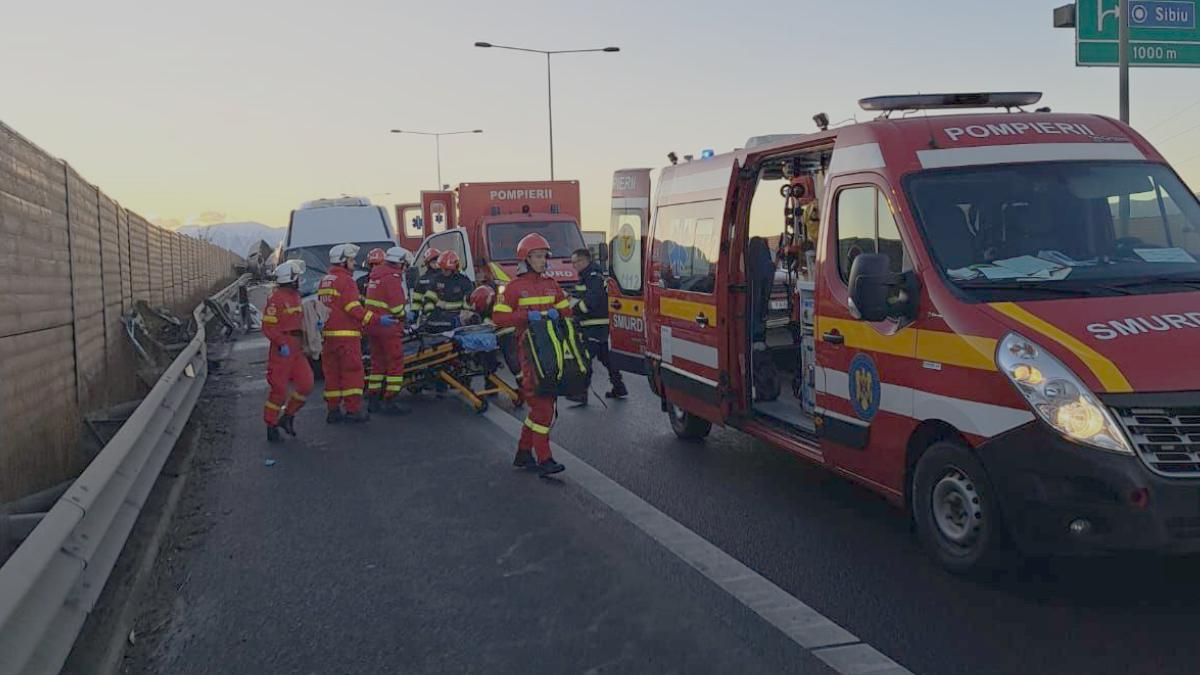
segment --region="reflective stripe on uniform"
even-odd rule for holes
[[[265,408],[272,410],[277,411],[281,410],[281,406],[275,404],[269,401],[265,402]]]
[[[366,299],[365,304],[369,306],[382,308],[387,310],[388,306],[387,303],[381,300],[371,299]]]
[[[442,301],[438,301],[435,306],[440,309],[460,309],[464,306],[462,301],[452,302]]]
[[[555,302],[555,298],[552,296],[539,296],[535,297],[523,297],[518,299],[518,306],[525,306],[543,304],[551,304]]]
[[[361,337],[361,332],[356,330],[327,330],[322,332],[323,337]]]
[[[322,288],[317,291],[318,296],[336,296],[340,295],[339,291],[335,288]]]
[[[388,308],[388,311],[394,314],[398,314],[407,311],[407,306],[403,304]]]
[[[404,376],[386,376],[386,381],[390,384],[402,384],[404,380]]]
[[[585,301],[580,300],[578,303],[579,310],[584,313],[588,313],[588,307]]]
[[[364,326],[370,323],[374,316],[374,312],[370,311],[366,311],[362,320],[362,323]]]
[[[560,309],[564,309],[570,306],[570,299],[564,299],[555,304],[555,308]]]
[[[288,314],[299,313],[303,312],[303,308],[299,306],[293,306],[285,308],[284,312]]]
[[[269,315],[262,317],[262,323],[269,323],[271,324],[278,323],[278,317]]]
[[[343,308],[345,312],[350,312],[357,308],[362,306],[359,301],[355,300],[345,304]]]
[[[306,400],[306,397],[298,392],[292,391],[289,396],[294,400],[302,402]]]
[[[515,333],[515,327],[510,326],[508,327],[502,328],[496,331],[495,333],[497,337],[504,336],[510,334]]]
[[[372,374],[365,377],[365,381],[370,382],[383,382],[385,377],[383,374],[377,375]]]
[[[544,435],[548,435],[551,431],[550,427],[541,425],[531,420],[528,416],[524,421],[524,425],[536,433]]]
[[[586,292],[587,288],[587,286],[583,284],[578,284],[573,288],[577,292]]]
[[[338,390],[332,391],[325,391],[323,396],[327,399],[338,398],[342,397],[343,392]]]
[[[363,393],[363,389],[359,388],[342,390],[341,395],[344,397],[357,395],[361,396]]]
[[[510,313],[514,310],[509,306],[505,304],[496,303],[493,308],[493,313],[498,312]]]
[[[585,327],[594,326],[607,326],[609,322],[607,318],[595,318],[593,319],[585,319],[580,322],[581,326]]]

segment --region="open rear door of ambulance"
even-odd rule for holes
[[[400,246],[414,252],[418,249],[428,234],[425,225],[422,213],[422,203],[415,203],[395,204],[396,232],[396,238]]]
[[[645,312],[643,275],[649,219],[650,195],[650,169],[619,169],[613,176],[611,217],[609,235],[609,285],[610,363],[619,370],[637,374],[645,374]]]
[[[729,356],[728,275],[722,250],[723,233],[739,155],[733,153],[663,168],[657,191],[650,241],[649,262],[646,268],[647,355],[656,365],[664,399],[684,411],[722,425],[730,412],[729,381]]]

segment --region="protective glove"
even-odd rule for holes
[[[560,315],[556,308],[552,308],[546,312],[547,316],[550,320],[558,320]]]
[[[532,310],[528,312],[528,321],[543,321],[543,316],[541,312],[536,310]]]
[[[380,324],[385,327],[391,327],[397,324],[398,322],[393,316],[385,315],[380,318]]]
[[[284,357],[290,356],[291,351],[289,346],[286,343],[279,348],[279,354]]]

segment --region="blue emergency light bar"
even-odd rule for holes
[[[983,92],[981,93],[955,93],[877,96],[858,100],[862,110],[887,112],[896,111],[967,108],[1011,108],[1036,104],[1042,98],[1042,92]]]

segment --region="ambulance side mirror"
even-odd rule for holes
[[[852,312],[860,319],[872,322],[884,321],[890,318],[915,318],[917,294],[914,277],[910,274],[898,274],[891,271],[889,258],[884,254],[863,253],[856,257],[852,265],[849,282],[849,292]]]

